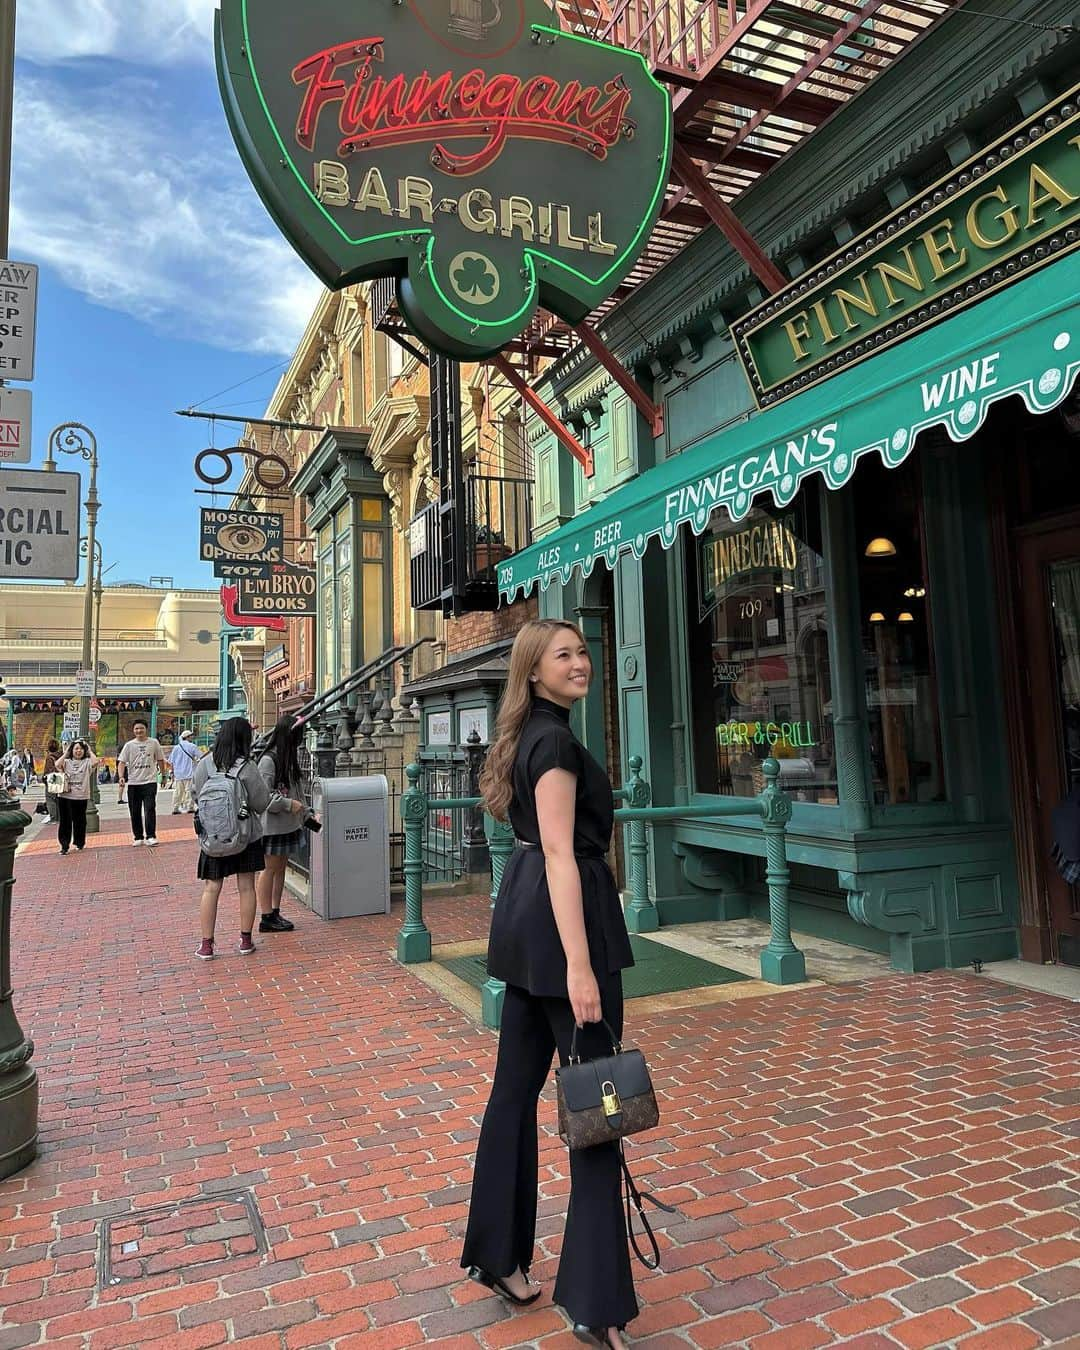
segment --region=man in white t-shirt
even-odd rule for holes
[[[150,737],[147,722],[138,718],[133,725],[133,738],[124,745],[117,759],[118,778],[121,785],[126,785],[134,846],[156,847],[156,800],[159,778],[166,761],[161,745],[156,739]]]

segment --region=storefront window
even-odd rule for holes
[[[930,593],[925,556],[920,468],[914,456],[898,469],[887,470],[876,457],[868,457],[856,473],[853,485],[857,546],[862,648],[874,802],[879,805],[937,802],[945,799],[939,711],[930,618]]]
[[[736,524],[721,507],[702,536],[686,539],[696,787],[700,792],[749,797],[760,792],[764,784],[760,763],[771,755],[781,763],[780,785],[798,801],[837,804],[830,663],[821,534],[820,489],[811,482],[791,506],[761,505]]]

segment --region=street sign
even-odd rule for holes
[[[75,676],[75,693],[81,697],[92,697],[96,691],[95,675],[94,670],[78,669]]]
[[[281,514],[203,508],[201,512],[200,556],[203,561],[245,564],[274,564],[283,562],[284,518]]]
[[[76,473],[13,469],[0,474],[0,579],[75,580],[79,573],[80,476]]]
[[[63,739],[67,742],[77,737],[80,729],[80,719],[78,713],[65,712],[63,724]]]
[[[0,260],[0,379],[28,381],[34,379],[34,367],[38,272],[37,265],[12,261]]]
[[[31,459],[31,391],[27,389],[0,387],[0,463],[29,463]]]
[[[317,612],[316,599],[316,569],[287,563],[273,568],[268,579],[241,578],[237,582],[237,612],[242,615],[248,614],[258,616],[270,614],[291,617],[315,617]]]
[[[90,726],[96,726],[100,721],[102,714],[101,706],[96,703],[92,703],[89,709],[88,717]]]

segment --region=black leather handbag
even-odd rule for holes
[[[644,1055],[637,1049],[624,1050],[605,1021],[604,1026],[612,1040],[613,1055],[582,1061],[577,1051],[578,1027],[573,1032],[569,1063],[556,1070],[556,1080],[560,1136],[571,1150],[595,1146],[655,1127],[659,1121],[659,1110]]]
[[[622,1145],[623,1138],[657,1126],[660,1112],[646,1062],[640,1049],[624,1049],[605,1020],[603,1024],[612,1040],[613,1055],[582,1061],[577,1052],[578,1027],[572,1035],[569,1063],[555,1070],[560,1135],[571,1151],[585,1149],[606,1143],[618,1143],[624,1182],[627,1232],[636,1255],[649,1270],[656,1270],[660,1263],[660,1252],[643,1207],[645,1201],[670,1214],[678,1211],[638,1189],[629,1171]],[[651,1259],[640,1250],[632,1223],[632,1205],[636,1208],[653,1253]]]

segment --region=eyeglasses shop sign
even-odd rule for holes
[[[0,473],[0,579],[57,580],[74,581],[79,573],[80,476],[76,473],[7,469]]]
[[[202,560],[215,563],[250,564],[281,564],[283,560],[284,516],[277,514],[203,508],[201,512],[200,556]]]

